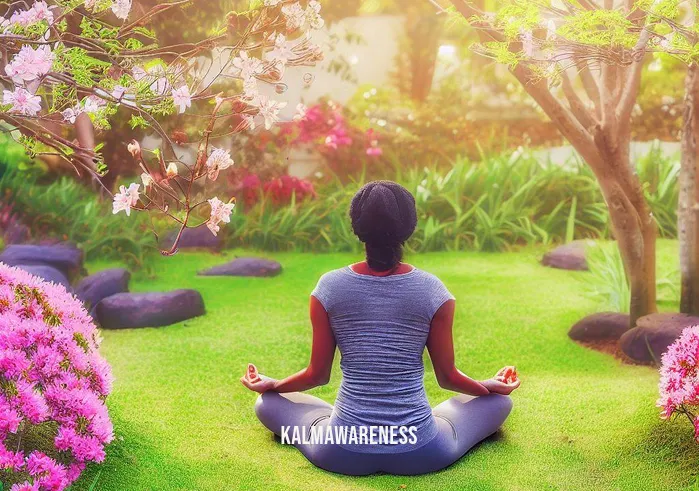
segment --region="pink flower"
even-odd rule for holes
[[[276,33],[271,36],[271,38],[274,42],[274,48],[268,53],[268,57],[272,60],[276,60],[285,63],[296,56],[293,50],[294,43],[286,40],[286,36],[280,33]]]
[[[113,206],[113,215],[123,210],[127,216],[130,216],[131,208],[135,206],[140,198],[139,191],[140,184],[135,183],[131,183],[128,188],[121,184],[119,193],[114,195]]]
[[[305,18],[306,14],[299,2],[296,2],[292,4],[286,4],[282,7],[281,12],[285,16],[286,20],[287,28],[289,31],[293,31],[301,27],[305,22]]]
[[[317,0],[310,0],[308,3],[307,8],[305,12],[306,20],[312,29],[321,29],[324,25],[324,21],[320,15],[321,5]]]
[[[69,123],[74,124],[77,118],[83,111],[82,107],[78,103],[78,105],[66,109],[61,112],[65,122]]]
[[[288,104],[285,102],[279,102],[272,100],[267,96],[260,95],[256,104],[259,110],[259,114],[264,117],[265,123],[265,127],[268,131],[275,122],[279,121],[279,112]]]
[[[3,90],[3,104],[11,104],[10,112],[21,114],[27,116],[35,116],[41,109],[41,98],[20,87],[16,87],[14,91]]]
[[[206,166],[208,170],[208,178],[211,180],[216,180],[220,171],[231,167],[234,163],[233,159],[230,156],[230,152],[226,150],[214,147],[212,152],[209,156],[206,162]]]
[[[241,116],[244,122],[245,122],[246,128],[247,129],[252,131],[256,128],[255,117],[252,115],[245,114]]]
[[[46,20],[49,25],[53,24],[54,18],[53,12],[50,9],[45,1],[36,1],[30,9],[17,11],[9,18],[9,23],[18,25],[22,27],[26,27],[42,20]]]
[[[119,100],[123,97],[127,90],[127,88],[126,87],[119,85],[115,85],[111,93],[111,96],[116,99]]]
[[[369,144],[368,148],[366,150],[366,154],[369,156],[382,156],[383,152],[378,143],[378,138],[375,133],[373,129],[370,128],[366,133]]]
[[[151,68],[147,71],[138,66],[132,69],[132,75],[137,82],[145,79],[153,82],[149,85],[151,90],[158,95],[165,95],[170,89],[170,84],[166,76],[166,70],[160,65]]]
[[[263,73],[263,66],[262,61],[254,57],[250,57],[246,51],[240,51],[238,55],[232,61],[233,67],[237,69],[240,77],[246,80],[254,77]]]
[[[50,9],[45,1],[36,1],[30,10],[33,11],[34,18],[36,22],[43,20],[47,21],[49,25],[53,24],[54,18],[53,12]]]
[[[6,447],[3,443],[0,442],[0,469],[9,470],[20,471],[24,466],[25,461],[24,456],[21,452],[15,452],[8,449]]]
[[[21,416],[17,412],[17,411],[9,407],[5,406],[6,407],[0,407],[0,434],[16,433],[22,420]]]
[[[522,30],[521,35],[523,53],[524,53],[526,57],[530,58],[533,56],[534,48],[533,34],[531,30]]]
[[[30,483],[29,481],[24,481],[26,482],[14,484],[10,489],[10,491],[40,491],[39,482]]]
[[[12,78],[17,83],[27,82],[43,76],[50,71],[54,60],[54,56],[49,46],[44,45],[35,49],[28,45],[24,45],[14,57],[11,62],[7,64],[5,68],[6,74]]]
[[[176,89],[172,89],[172,95],[175,105],[178,107],[180,115],[185,112],[186,108],[191,107],[191,95],[189,89],[186,84]]]
[[[296,112],[293,118],[294,121],[299,121],[303,120],[306,116],[308,109],[303,103],[298,103],[296,107]]]
[[[126,20],[130,12],[132,4],[132,0],[114,0],[114,1],[111,7],[112,12],[121,20]]]
[[[25,272],[0,263],[0,298],[5,306],[0,317],[0,377],[14,389],[10,395],[0,390],[0,468],[12,482],[22,482],[11,489],[50,491],[63,491],[75,481],[88,461],[104,460],[104,446],[113,439],[113,430],[104,401],[111,388],[111,374],[108,366],[97,352],[99,340],[94,323],[80,302],[62,286],[45,282]],[[22,425],[34,425],[49,421],[57,430],[53,449],[46,453],[62,452],[61,463],[39,450],[28,453],[8,449],[7,437]],[[16,294],[27,291],[33,292],[30,296]]]
[[[225,204],[216,197],[213,198],[208,200],[211,207],[211,214],[209,219],[206,224],[206,225],[215,237],[220,230],[219,222],[230,223],[230,216],[235,205],[234,203]]]
[[[662,356],[660,372],[659,397],[657,404],[661,409],[661,417],[667,419],[676,413],[685,414],[693,419],[694,437],[699,441],[699,326],[692,326],[683,330],[680,336],[667,350]]]

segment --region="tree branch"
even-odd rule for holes
[[[589,112],[576,92],[566,71],[564,69],[561,73],[562,81],[562,88],[571,110],[573,114],[584,128],[588,130],[600,122]]]
[[[585,91],[589,99],[593,104],[595,108],[595,112],[597,120],[601,120],[601,102],[600,89],[595,76],[592,72],[587,61],[577,59],[575,63]]]

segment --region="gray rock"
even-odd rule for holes
[[[605,340],[615,340],[620,338],[624,333],[630,329],[630,319],[628,314],[617,313],[613,312],[600,312],[585,317],[572,326],[568,333],[569,337],[577,341],[587,342]]]
[[[574,241],[567,244],[560,246],[545,254],[541,262],[545,266],[560,269],[581,271],[589,269],[586,261],[585,250],[586,245],[585,241]]]
[[[61,271],[67,278],[73,273],[80,270],[82,266],[83,255],[81,250],[71,245],[44,245],[14,244],[6,247],[0,255],[0,261],[12,266],[23,265],[43,265],[50,266]]]
[[[42,265],[17,265],[16,267],[25,271],[46,281],[55,283],[64,286],[68,291],[72,291],[68,278],[60,271],[50,266]]]
[[[187,228],[183,231],[178,244],[178,249],[208,249],[217,251],[221,249],[222,245],[220,236],[214,236],[207,227],[199,227],[195,228]],[[161,247],[169,249],[175,241],[177,235],[177,231],[173,231],[166,235],[161,242]]]
[[[216,266],[198,273],[199,275],[208,276],[235,276],[258,277],[264,277],[275,276],[281,273],[282,269],[281,264],[275,261],[266,259],[251,257],[241,257],[227,263]]]
[[[88,308],[96,306],[103,299],[118,293],[128,292],[128,287],[131,274],[126,269],[120,268],[114,268],[101,271],[86,277],[79,282],[75,288],[75,294]]]
[[[168,292],[134,293],[118,293],[108,297],[99,302],[95,309],[96,318],[104,329],[115,329],[166,326],[205,314],[205,309],[202,296],[198,291],[182,289]]]
[[[655,313],[638,319],[635,327],[624,334],[619,341],[622,351],[633,360],[640,363],[659,363],[662,355],[667,349],[680,335],[685,328],[699,323],[699,318],[687,314],[671,313]]]

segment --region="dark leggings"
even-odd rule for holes
[[[435,407],[433,413],[438,429],[437,435],[427,443],[413,450],[390,454],[361,453],[344,448],[336,444],[299,444],[295,445],[312,464],[329,471],[349,475],[367,475],[379,472],[400,475],[414,475],[432,472],[445,468],[458,460],[479,442],[496,432],[500,428],[512,409],[511,397],[495,394],[485,396],[477,397],[462,395],[453,397]],[[285,393],[266,392],[257,398],[255,411],[262,424],[280,437],[282,426],[300,427],[327,426],[333,409],[331,405],[315,397],[302,393]]]

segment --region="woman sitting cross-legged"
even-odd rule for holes
[[[329,272],[321,277],[310,298],[310,314],[313,331],[311,359],[307,368],[283,380],[276,380],[257,374],[253,365],[241,380],[246,387],[260,394],[255,405],[256,415],[267,428],[296,446],[311,463],[329,471],[351,475],[365,475],[377,472],[406,475],[422,474],[439,470],[455,462],[479,442],[498,431],[512,409],[510,394],[520,384],[513,367],[504,367],[492,379],[475,381],[456,369],[452,334],[455,300],[440,280],[431,274],[402,262],[402,245],[413,233],[417,222],[414,198],[406,189],[391,181],[377,181],[365,185],[352,200],[350,214],[353,230],[366,247],[366,261]],[[438,382],[442,388],[461,393],[431,409],[427,399],[424,386],[423,352],[427,346]],[[342,383],[334,406],[302,392],[329,381],[336,345],[341,355]]]

